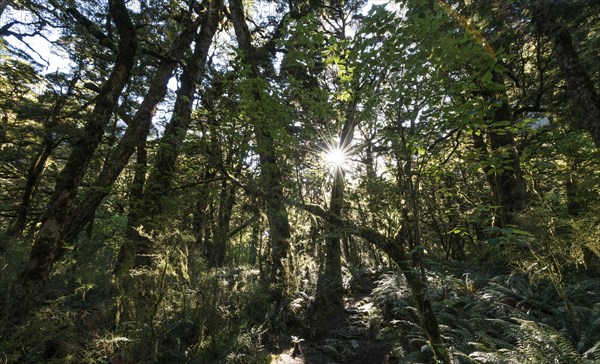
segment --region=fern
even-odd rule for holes
[[[463,352],[455,350],[455,348],[450,348],[450,352],[452,356],[453,360],[454,363],[467,364],[475,364],[479,363],[478,361]]]
[[[521,331],[516,351],[509,352],[508,356],[514,358],[525,358],[528,362],[544,364],[558,363],[583,364],[584,362],[581,357],[572,346],[559,332],[548,326],[531,321],[523,320],[517,320],[520,324]]]
[[[549,280],[540,280],[532,283],[525,274],[495,275],[476,270],[470,271],[470,277],[476,280],[476,289],[468,290],[458,269],[453,275],[430,273],[430,285],[433,289],[432,297],[442,335],[455,363],[551,364],[596,364],[600,353],[600,310],[595,291],[598,284],[591,279],[581,280],[574,284],[564,283],[565,292],[574,293],[570,308],[573,315],[569,316],[563,300]],[[399,363],[406,363],[427,361],[426,350],[421,330],[417,326],[419,316],[414,314],[403,279],[393,274],[382,275],[374,292],[374,301],[388,317],[379,337],[392,341],[397,348]],[[570,320],[574,316],[578,320]]]
[[[477,351],[470,354],[469,357],[473,359],[476,363],[497,364],[510,364],[517,363],[515,360],[505,354],[505,351],[501,350],[497,352],[485,352]]]
[[[453,347],[457,350],[461,352],[467,352],[471,350],[469,343],[476,341],[477,339],[483,332],[474,331],[462,326],[458,325],[452,327],[444,325],[440,325],[441,332],[443,337],[445,341],[448,345]]]
[[[587,325],[587,327],[583,333],[580,340],[578,344],[578,351],[585,351],[593,345],[596,344],[597,347],[600,342],[600,318],[596,318]]]
[[[595,364],[596,363],[600,362],[600,341],[597,341],[595,345],[584,353],[583,352],[583,357],[588,360],[592,360]]]

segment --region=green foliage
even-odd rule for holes
[[[120,249],[126,246],[127,221],[134,207],[131,182],[139,165],[131,162],[114,185],[106,188],[111,194],[96,212],[95,220],[68,249],[37,298],[39,305],[26,317],[13,320],[7,307],[15,305],[14,290],[59,172],[84,124],[99,85],[106,79],[116,54],[105,43],[114,36],[113,20],[106,16],[106,2],[69,2],[109,37],[102,42],[63,11],[44,1],[17,2],[49,20],[37,26],[62,30],[54,44],[67,52],[73,70],[45,75],[23,51],[0,49],[0,303],[2,316],[0,352],[11,362],[97,363],[117,362],[268,363],[268,352],[292,334],[317,340],[314,292],[326,258],[325,242],[335,225],[290,205],[270,217],[289,214],[292,235],[285,241],[284,282],[270,282],[272,246],[266,202],[273,191],[264,188],[270,174],[280,182],[284,200],[327,207],[332,181],[319,158],[325,141],[334,138],[348,119],[353,121],[352,168],[346,172],[342,219],[375,230],[424,263],[414,265],[425,281],[445,343],[456,363],[593,363],[600,360],[600,226],[598,219],[600,184],[596,147],[582,130],[575,105],[567,101],[549,40],[540,36],[517,2],[407,0],[374,7],[365,15],[357,13],[361,0],[312,8],[316,2],[293,2],[301,11],[279,18],[247,13],[257,59],[252,67],[242,64],[232,36],[222,34],[213,45],[205,77],[197,88],[198,102],[175,169],[169,172],[173,186],[164,199],[164,213],[149,222],[154,230],[144,232],[152,248],[151,265],[117,276],[113,273]],[[352,228],[334,232],[342,237],[345,294],[360,292],[375,274],[378,278],[370,297],[375,304],[365,315],[379,339],[392,343],[391,362],[408,363],[433,361],[418,309],[401,275],[371,242],[351,236]],[[104,134],[75,199],[88,190],[136,112],[158,62],[169,61],[168,49],[186,21],[206,14],[205,3],[159,1],[153,6],[139,2],[127,2],[142,43],[133,75]],[[569,27],[593,81],[599,80],[597,5],[581,2],[556,4],[561,21]],[[514,215],[510,224],[499,223],[500,207],[492,181],[521,171],[529,194],[523,213]],[[18,212],[30,167],[47,141],[57,143],[34,190],[25,231],[17,237],[6,235]],[[153,134],[146,140],[147,164],[155,162],[160,123],[172,110],[172,91],[158,107]],[[270,294],[276,284],[287,299],[277,308]],[[491,135],[515,139],[496,149]],[[225,256],[218,264],[208,260],[218,247]],[[344,346],[336,338],[326,344],[338,354]],[[542,117],[550,121],[543,129],[531,128]],[[503,105],[509,109],[503,118],[494,117]],[[72,95],[63,92],[75,77]]]
[[[500,350],[496,353],[474,352],[470,356],[479,362],[486,363],[490,362],[509,363],[520,363],[524,362],[545,364],[546,363],[584,363],[584,359],[562,335],[555,330],[548,326],[525,320],[516,320],[519,325],[518,341],[515,349],[511,350]]]
[[[74,272],[72,267],[59,270],[52,284],[61,293],[44,308],[17,327],[10,327],[12,340],[3,342],[0,348],[11,362],[32,363],[36,362],[89,363],[112,361],[137,362],[143,358],[165,362],[218,362],[227,363],[268,362],[266,350],[260,343],[265,339],[272,311],[269,307],[267,290],[260,282],[257,271],[244,267],[209,270],[202,260],[193,261],[194,271],[188,271],[188,259],[186,245],[190,243],[189,238],[176,232],[152,237],[153,241],[164,249],[156,253],[154,268],[134,271],[128,279],[133,280],[135,289],[123,292],[102,266],[81,265]],[[123,223],[118,215],[101,220],[96,231],[98,238],[115,239],[113,230]],[[137,307],[148,311],[132,311],[131,302],[142,299],[149,304]],[[107,252],[105,266],[111,266],[113,257],[119,245],[112,245],[112,254]],[[69,282],[70,291],[67,295],[61,287],[63,279]],[[151,317],[142,322],[141,317]],[[76,258],[80,263],[84,258]],[[101,249],[110,248],[110,244]]]
[[[433,266],[429,278],[430,292],[445,341],[456,361],[462,363],[593,363],[597,350],[596,321],[600,313],[590,310],[598,300],[597,294],[584,295],[583,292],[595,292],[596,280],[583,277],[564,283],[577,315],[582,318],[578,324],[564,319],[567,310],[561,303],[561,299],[550,282],[531,283],[523,274],[505,275],[499,268],[486,270],[481,267],[467,269],[463,266],[441,264]],[[372,294],[383,321],[379,335],[381,339],[392,341],[395,348],[393,352],[399,362],[405,363],[424,360],[424,348],[428,345],[419,326],[419,315],[413,307],[403,279],[393,274],[383,274]],[[574,323],[585,333],[581,337],[587,344],[569,335]]]

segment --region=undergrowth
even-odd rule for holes
[[[0,362],[15,363],[131,363],[152,362],[175,363],[267,363],[269,357],[264,345],[271,330],[270,317],[273,313],[265,285],[261,282],[259,271],[251,267],[209,268],[200,257],[189,257],[185,247],[190,243],[189,238],[178,233],[154,237],[166,248],[156,254],[154,268],[132,271],[127,279],[135,280],[136,295],[122,290],[118,278],[113,276],[111,270],[71,265],[53,276],[45,291],[43,307],[34,311],[25,321],[12,324],[3,324],[0,343]],[[147,312],[136,312],[132,307],[132,302],[141,295],[148,301]],[[115,243],[112,251],[98,252],[99,256],[106,256],[106,267],[113,267],[117,251]],[[194,259],[194,271],[188,271],[189,259]],[[4,294],[3,302],[11,299]],[[110,249],[111,245],[105,245],[103,249]]]
[[[570,321],[562,300],[549,280],[532,282],[524,273],[504,273],[494,269],[455,267],[448,265],[438,265],[428,275],[431,295],[444,339],[450,350],[455,363],[596,363],[600,362],[600,282],[596,279],[580,274],[565,282],[565,288],[578,321]],[[420,327],[419,317],[403,278],[397,272],[382,274],[372,294],[385,322],[379,337],[394,343],[393,357],[396,363],[432,362],[429,345]]]
[[[270,301],[269,288],[260,270],[252,266],[212,268],[190,248],[194,239],[173,229],[169,233],[150,237],[158,246],[152,267],[133,271],[126,277],[116,277],[112,272],[123,235],[99,224],[95,239],[83,238],[68,252],[39,298],[41,305],[24,320],[13,322],[4,308],[0,330],[0,362],[15,363],[269,363],[269,354],[282,336],[297,335],[310,341],[314,323],[314,296],[318,265],[312,257],[293,254],[288,262],[287,292],[289,299],[282,314]],[[428,290],[439,322],[442,335],[455,363],[546,363],[585,364],[600,363],[600,282],[592,269],[593,259],[585,258],[586,250],[597,252],[595,225],[573,226],[560,232],[550,229],[513,232],[506,244],[517,243],[531,253],[512,258],[512,266],[489,266],[427,262]],[[370,296],[376,307],[369,311],[370,326],[378,331],[378,339],[392,343],[389,363],[433,363],[432,350],[422,330],[419,314],[403,276],[388,268],[344,269],[346,293],[367,292],[375,276],[376,282]],[[23,260],[26,250],[14,243],[12,250],[2,256],[0,284],[3,306],[15,305],[7,282],[13,281],[21,267],[11,262]],[[565,244],[573,235],[582,239],[567,252],[554,245],[544,249],[543,244]],[[576,264],[568,266],[555,263],[568,260],[562,253],[582,257]],[[82,258],[91,254],[97,257],[93,264]],[[126,280],[131,280],[134,290],[123,289]],[[106,224],[121,229],[123,224],[112,221]]]

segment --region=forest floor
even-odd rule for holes
[[[562,296],[549,279],[535,279],[504,266],[471,266],[445,263],[433,264],[427,275],[429,291],[445,342],[457,363],[501,362],[518,364],[526,361],[540,363],[565,363],[600,364],[600,282],[597,271],[570,271],[561,283]],[[280,345],[280,350],[271,350],[271,364],[359,364],[426,363],[434,361],[405,281],[398,272],[386,270],[353,277],[360,283],[352,285],[342,313],[326,322],[314,322],[300,329],[289,327],[287,343]],[[303,318],[311,317],[310,312],[305,312]]]
[[[372,326],[372,311],[374,307],[371,292],[376,283],[370,279],[350,297],[345,300],[344,311],[333,318],[327,324],[327,328],[319,338],[302,340],[297,339],[295,344],[286,348],[281,353],[272,355],[272,364],[333,364],[342,363],[346,364],[381,363],[387,363],[387,357],[392,349],[390,344],[377,339],[377,329]]]

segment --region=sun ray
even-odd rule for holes
[[[327,151],[326,158],[327,163],[334,166],[339,167],[343,166],[346,162],[347,157],[343,151],[343,150],[339,148],[337,148]]]
[[[341,148],[335,147],[336,148],[329,149],[325,151],[324,158],[328,166],[334,169],[345,169],[347,165],[347,156]]]
[[[338,141],[334,141],[330,142],[326,142],[326,145],[323,149],[322,153],[322,157],[326,164],[334,171],[344,171],[348,170],[350,166],[350,162],[351,150],[350,146],[342,147]]]

